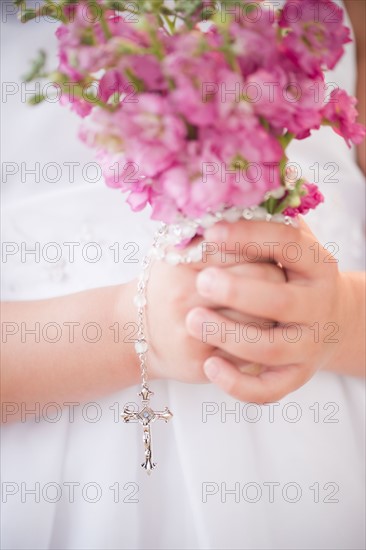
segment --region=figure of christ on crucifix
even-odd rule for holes
[[[145,453],[145,460],[141,465],[147,472],[150,476],[152,470],[156,467],[156,463],[153,462],[152,457],[152,441],[150,424],[157,419],[161,419],[167,422],[173,416],[168,407],[165,407],[164,411],[155,411],[149,406],[150,396],[155,394],[149,389],[147,385],[143,385],[141,391],[138,395],[142,398],[142,405],[141,410],[135,411],[131,406],[127,405],[124,409],[124,411],[121,415],[124,422],[130,422],[137,421],[141,423],[143,427],[143,438]]]

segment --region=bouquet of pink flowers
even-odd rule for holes
[[[59,65],[56,72],[44,73],[44,55],[34,65],[28,80],[45,76],[52,80],[62,103],[68,105],[85,120],[81,130],[81,138],[95,149],[107,184],[128,193],[128,204],[137,211],[151,204],[153,218],[169,223],[201,218],[214,212],[229,215],[238,208],[260,207],[270,214],[297,215],[317,206],[324,199],[315,184],[308,183],[287,168],[286,149],[291,140],[305,138],[322,125],[329,125],[349,143],[360,143],[365,134],[365,128],[356,122],[356,100],[341,89],[333,90],[327,99],[324,71],[334,67],[343,54],[343,45],[350,41],[349,29],[343,25],[343,11],[331,0],[288,0],[279,11],[268,3],[243,0],[142,0],[128,2],[93,0],[46,2],[37,9],[28,9],[25,1],[17,0],[23,22],[41,16],[56,18],[61,22],[56,32],[59,45]],[[41,93],[33,99],[38,104],[44,98]]]

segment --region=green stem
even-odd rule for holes
[[[175,30],[175,23],[176,19],[172,22],[169,18],[169,16],[161,15],[162,18],[166,23],[169,29],[170,34],[173,35]]]
[[[279,140],[284,150],[285,149],[293,139],[295,135],[289,132],[285,132],[287,133],[285,134],[279,138]]]
[[[104,12],[103,12],[100,22],[103,32],[105,36],[106,40],[108,40],[112,38],[112,34],[110,30],[107,22],[104,15]]]
[[[83,99],[87,102],[100,107],[107,110],[111,111],[115,110],[113,106],[105,103],[95,96],[91,102],[87,97],[84,91],[84,95],[83,93],[83,89],[81,85],[80,84],[80,88],[79,88],[75,86],[72,87],[72,94],[81,99]],[[68,83],[62,82],[58,82],[61,88],[61,90],[67,94],[70,93],[70,89],[65,85]]]

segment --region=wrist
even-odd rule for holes
[[[121,371],[121,380],[129,379],[129,385],[136,385],[140,383],[140,373],[139,360],[135,348],[135,343],[138,328],[136,308],[134,305],[133,300],[136,293],[137,282],[134,280],[126,284],[115,286],[115,290],[113,300],[110,309],[110,327],[116,327],[114,334],[115,349],[114,360],[115,368]]]
[[[338,302],[340,305],[338,309],[339,341],[336,352],[332,360],[329,364],[329,369],[342,374],[354,376],[365,376],[365,278],[365,274],[361,272],[354,273],[350,272],[344,272],[339,274],[339,298]]]

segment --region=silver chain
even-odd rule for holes
[[[142,265],[142,271],[138,280],[137,287],[137,294],[134,299],[135,306],[137,307],[137,321],[138,327],[137,336],[137,340],[135,344],[135,349],[139,359],[142,383],[143,388],[148,385],[147,359],[148,347],[148,343],[145,332],[146,320],[147,290],[148,283],[150,276],[151,266],[153,257],[160,248],[161,245],[167,232],[167,227],[164,223],[156,233],[154,239],[151,249],[148,254],[144,257]]]

